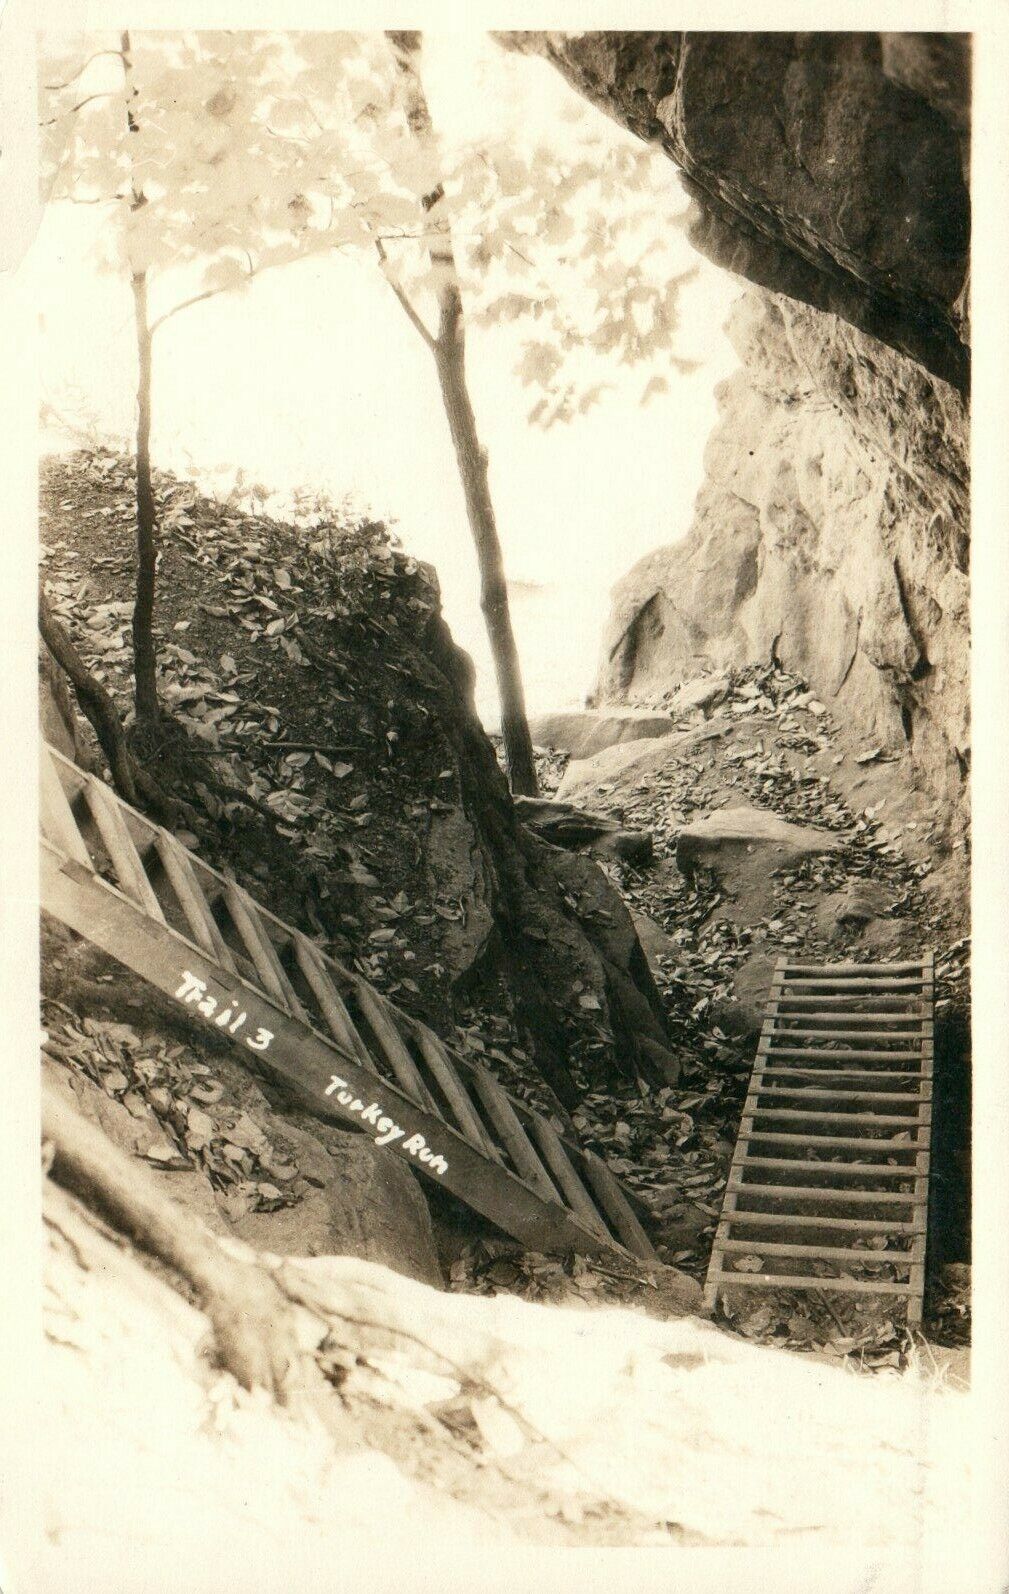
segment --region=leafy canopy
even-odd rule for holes
[[[200,295],[244,286],[266,268],[338,248],[384,269],[420,321],[431,327],[445,259],[433,246],[447,235],[469,325],[516,325],[523,333],[518,374],[534,392],[530,420],[544,426],[585,411],[599,399],[615,364],[641,371],[643,400],[666,388],[670,370],[692,368],[675,353],[679,289],[692,273],[677,267],[676,234],[683,221],[683,201],[662,155],[623,135],[572,95],[563,138],[545,144],[502,115],[489,115],[486,133],[468,140],[418,140],[408,125],[389,43],[382,33],[133,33],[126,71],[120,35],[43,41],[44,178],[53,199],[109,205],[115,225],[104,229],[109,267],[151,273],[198,270]],[[544,71],[542,63],[502,56],[502,74]]]

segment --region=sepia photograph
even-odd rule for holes
[[[128,6],[47,12],[30,31],[30,199],[6,228],[9,281],[25,282],[27,471],[38,523],[11,525],[26,571],[24,677],[10,667],[39,781],[37,903],[7,886],[38,926],[23,995],[39,1016],[17,1059],[37,1106],[27,1243],[38,1277],[38,1404],[9,1461],[39,1508],[29,1564],[0,1539],[4,1594],[402,1589],[538,1587],[521,1557],[547,1551],[565,1587],[583,1563],[555,1552],[646,1551],[658,1587],[779,1588],[768,1556],[798,1557],[800,1587],[896,1590],[997,1590],[1009,1568],[968,1571],[985,1452],[972,1367],[972,1123],[971,130],[982,34],[862,31],[735,31],[609,30],[360,25],[340,12],[200,19]],[[11,765],[9,802],[34,802],[34,763]],[[645,1588],[619,1556],[591,1588]],[[1004,1091],[978,1115],[1004,1132]]]

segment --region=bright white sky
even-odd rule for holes
[[[174,319],[157,335],[153,450],[156,463],[191,472],[235,468],[281,492],[297,486],[322,486],[338,498],[354,492],[378,515],[394,518],[405,546],[438,567],[452,631],[478,663],[479,703],[488,725],[494,718],[493,682],[479,608],[475,562],[450,442],[428,353],[374,270],[334,256],[267,273],[244,296],[221,296]],[[470,332],[469,363],[473,403],[490,457],[491,484],[510,577],[544,589],[518,592],[512,602],[531,711],[576,705],[592,685],[610,586],[641,554],[685,535],[701,477],[703,447],[716,419],[713,388],[737,363],[721,329],[740,284],[702,260],[698,277],[682,291],[682,331],[678,352],[703,363],[691,376],[669,373],[670,392],[639,408],[640,375],[575,423],[545,433],[526,424],[529,396],[512,372],[518,346],[514,331]],[[125,438],[133,426],[134,361],[131,298],[124,281],[96,273],[91,257],[100,214],[88,207],[51,206],[36,244],[42,329],[42,392],[61,412],[88,412],[103,430]],[[447,140],[476,138],[513,120],[546,139],[570,136],[562,111],[574,94],[545,62],[506,56],[483,34],[427,35],[425,77],[435,120]],[[681,269],[699,261],[680,237]]]

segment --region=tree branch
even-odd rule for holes
[[[149,331],[151,336],[166,322],[185,309],[203,301],[230,290],[223,286],[213,288],[207,289],[182,301],[158,317],[150,323]]]
[[[113,57],[122,58],[122,50],[104,49],[92,54],[72,76],[63,82],[43,85],[46,90],[55,92],[67,88],[81,76],[90,64],[96,60],[105,57]]]
[[[58,115],[39,124],[40,126],[45,127],[54,125],[59,121],[79,111],[92,102],[104,98],[111,97],[114,91],[102,91],[87,96],[76,104]]]
[[[375,247],[382,270],[386,280],[411,323],[429,348],[434,350],[437,342],[419,315],[408,296],[393,276],[386,251],[380,238],[375,238]]]

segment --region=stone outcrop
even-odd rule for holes
[[[674,727],[669,715],[628,708],[611,708],[604,712],[593,710],[560,712],[542,715],[530,721],[530,731],[534,745],[569,754],[574,759],[587,758],[609,747],[637,740],[657,738],[669,734]]]
[[[968,507],[965,409],[954,390],[838,318],[807,309],[780,295],[751,291],[734,307],[728,329],[743,366],[719,391],[721,421],[706,447],[704,480],[687,537],[644,558],[616,587],[605,640],[597,695],[604,702],[663,703],[702,672],[772,659],[807,681],[861,748],[909,754],[926,784],[952,815],[962,803],[969,760]]]
[[[633,865],[643,865],[650,861],[653,849],[652,838],[648,831],[628,829],[604,815],[590,813],[562,800],[519,797],[515,799],[518,815],[523,823],[544,840],[554,845],[577,851],[586,850],[599,857],[620,859]]]
[[[969,202],[965,178],[969,95],[969,36],[854,33],[696,33],[628,31],[505,35],[511,47],[544,55],[587,97],[642,138],[661,146],[679,168],[695,205],[689,235],[698,251],[748,280],[834,314],[907,355],[962,391],[969,380],[964,298],[969,236]]]
[[[173,1167],[162,1175],[167,1191],[214,1230],[279,1255],[349,1255],[377,1261],[403,1275],[441,1288],[442,1280],[428,1207],[416,1178],[396,1155],[376,1147],[366,1135],[347,1132],[271,1104],[259,1082],[252,1079],[229,1055],[214,1053],[205,1056],[222,1091],[216,1110],[239,1115],[245,1131],[235,1135],[244,1144],[263,1143],[283,1148],[283,1156],[296,1171],[298,1198],[293,1204],[276,1203],[276,1208],[231,1212],[196,1157],[188,1168]],[[144,1160],[152,1146],[165,1142],[164,1130],[150,1105],[131,1092],[125,1104],[83,1074],[46,1059],[44,1077],[121,1149]],[[183,1054],[198,1062],[206,1055],[194,1050]]]
[[[443,622],[435,573],[404,555],[360,544],[345,530],[346,553],[306,540],[304,529],[233,510],[158,472],[157,485],[166,506],[178,495],[198,532],[198,547],[170,538],[162,549],[159,600],[164,698],[188,733],[176,764],[153,771],[202,804],[196,758],[225,732],[228,784],[251,792],[283,821],[281,833],[259,814],[217,823],[212,805],[196,845],[207,861],[225,867],[288,922],[325,939],[344,962],[353,961],[400,1003],[450,1037],[456,1021],[506,1020],[535,1084],[537,1075],[570,1107],[579,1097],[574,1070],[595,1083],[645,1067],[639,1044],[666,1038],[661,1003],[618,891],[590,858],[567,859],[520,821],[491,744],[474,709],[474,668]],[[87,661],[103,670],[108,687],[123,710],[129,705],[129,649],[122,643],[118,605],[130,596],[129,464],[117,455],[94,458],[82,453],[45,461],[42,504],[54,548],[66,542],[92,570],[90,597],[77,601],[78,579],[62,572],[55,551],[45,569],[55,604]],[[258,639],[234,618],[254,595],[298,632]],[[646,735],[673,726],[669,716],[621,711],[584,718]],[[221,713],[251,718],[257,734],[235,738],[219,718]],[[209,565],[233,608],[205,603]],[[302,751],[278,758],[274,737],[297,748],[329,748],[333,758]],[[179,622],[186,625],[184,650],[170,644]],[[108,514],[80,517],[82,502]]]
[[[967,764],[967,429],[962,397],[970,384],[968,311],[970,38],[966,34],[641,32],[519,33],[503,36],[509,47],[542,55],[597,106],[673,160],[693,201],[688,236],[702,254],[756,285],[733,315],[730,332],[744,366],[721,393],[722,420],[706,456],[706,478],[687,540],[643,560],[617,590],[600,680],[599,702],[664,705],[669,691],[709,670],[772,658],[805,678],[859,739],[907,751],[949,815],[957,808]]]
[[[724,869],[727,857],[737,861],[742,855],[765,871],[776,868],[793,868],[806,857],[837,850],[840,844],[837,837],[817,827],[797,825],[750,804],[716,810],[682,828],[677,837],[676,860],[681,872],[689,876],[699,867],[712,868],[717,875]]]

